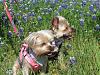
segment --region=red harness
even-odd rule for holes
[[[41,65],[37,62],[35,57],[33,56],[35,55],[31,56],[27,51],[28,47],[28,44],[24,44],[26,43],[22,44],[21,50],[19,56],[20,62],[24,62],[22,61],[23,59],[23,55],[24,57],[32,67],[32,69],[36,71],[40,69]]]

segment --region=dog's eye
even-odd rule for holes
[[[47,44],[45,43],[40,44],[43,46]]]
[[[65,28],[68,29],[68,27]]]
[[[69,30],[68,29],[68,27],[66,27],[63,31]]]

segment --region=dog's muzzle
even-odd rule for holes
[[[48,54],[49,59],[50,59],[58,57],[59,51],[59,50],[61,47],[63,40],[62,38],[57,39],[56,37],[53,42],[52,40],[52,43],[50,44],[54,45],[54,48],[55,49]],[[56,47],[58,49],[55,50]]]

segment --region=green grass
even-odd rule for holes
[[[51,62],[53,61],[49,61],[49,72],[45,75],[100,75],[100,45],[97,43],[100,43],[100,30],[98,31],[94,30],[94,29],[97,23],[98,24],[100,25],[100,12],[98,9],[96,15],[97,19],[93,21],[91,17],[92,17],[93,13],[88,10],[90,9],[88,9],[91,3],[89,1],[86,6],[82,8],[81,8],[80,4],[78,4],[70,9],[64,9],[59,13],[60,15],[65,17],[69,22],[71,26],[73,26],[76,30],[75,36],[73,39],[69,40],[65,40],[60,50],[58,60]],[[17,28],[23,27],[24,29],[24,35],[20,38],[16,37],[16,33],[15,35],[14,32],[11,38],[9,38],[7,36],[8,31],[12,31],[13,33],[13,29],[8,20],[8,26],[5,25],[1,19],[1,16],[0,19],[1,25],[2,25],[0,29],[0,37],[3,43],[5,43],[1,46],[0,47],[0,75],[11,75],[6,72],[9,70],[11,70],[14,63],[14,62],[18,56],[18,54],[20,50],[20,46],[21,42],[23,39],[23,37],[26,37],[29,33],[30,32],[37,31],[43,29],[49,29],[51,24],[51,20],[54,15],[54,12],[57,10],[60,3],[57,3],[54,8],[50,4],[44,4],[43,2],[39,1],[39,4],[34,4],[36,5],[30,4],[26,6],[28,7],[29,5],[32,6],[29,10],[19,9],[21,8],[17,7],[21,5],[22,4],[18,4],[18,6],[15,4],[13,5],[14,11],[15,14],[21,11],[22,14],[26,14],[30,11],[32,11],[36,12],[36,14],[34,18],[34,20],[28,19],[28,20],[25,24],[22,20],[22,17],[19,16],[18,19],[19,20],[22,22],[19,24],[16,23]],[[50,14],[44,14],[46,15],[41,14],[40,8],[48,8],[46,7],[51,7],[53,11],[52,10]],[[76,59],[76,64],[70,65],[69,58],[72,57],[73,55]],[[80,26],[79,20],[80,18],[84,18],[84,26]],[[81,16],[80,17],[79,12],[75,11],[73,13],[72,9],[73,8],[76,10],[82,11],[83,12],[83,16]],[[4,9],[2,4],[0,2],[0,13],[3,12]],[[40,22],[37,21],[37,16],[40,16],[44,19]],[[68,43],[69,44],[71,44],[72,48],[67,48]],[[87,11],[88,12],[90,13],[90,16],[86,16]],[[69,2],[67,2],[65,3],[69,5]],[[29,2],[25,2],[26,4]],[[68,53],[67,55],[64,53]],[[2,15],[1,13],[0,16]],[[78,0],[80,1],[82,0]],[[8,4],[9,6],[9,3]],[[95,8],[96,10],[96,7]]]

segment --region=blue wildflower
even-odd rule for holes
[[[61,5],[65,10],[68,6],[68,5],[64,3],[62,3]]]
[[[63,0],[62,2],[67,2],[67,0]]]
[[[24,31],[24,30],[21,26],[19,30],[19,35],[22,36]]]
[[[20,9],[24,9],[25,7],[25,5],[21,4],[23,5],[19,6]]]
[[[37,0],[32,0],[32,3],[35,4],[39,1]]]
[[[76,64],[76,59],[73,55],[73,57],[70,57],[69,61],[70,59],[70,63],[71,65]]]
[[[35,16],[35,12],[33,12],[32,11],[31,16]]]
[[[100,25],[98,23],[95,28],[97,31],[100,30]]]
[[[80,25],[83,26],[84,24],[84,19],[80,19]]]
[[[10,4],[14,3],[15,0],[9,0]]]
[[[71,49],[73,47],[71,46],[73,45],[69,44],[68,43],[67,48]]]
[[[46,0],[43,2],[48,3],[50,2],[50,0]]]
[[[48,12],[52,12],[52,8],[50,8],[49,7]]]
[[[57,10],[54,14],[55,14],[56,17],[57,15],[58,17],[59,13]]]
[[[40,16],[38,16],[38,21],[42,21],[42,17]]]
[[[59,6],[58,9],[59,12],[61,12],[63,8],[61,7],[63,6]]]
[[[12,37],[12,32],[10,30],[8,33],[8,37]]]
[[[96,4],[97,9],[100,9],[100,0],[96,0],[98,1],[95,1],[95,6]]]
[[[82,6],[85,6],[87,2],[86,1],[82,1]]]
[[[29,10],[28,6],[27,8],[26,6],[25,10]]]
[[[19,17],[20,15],[20,13],[16,13],[16,17]]]
[[[22,18],[23,22],[27,22],[28,19],[26,15],[23,15]]]
[[[56,3],[60,0],[54,0],[55,4]]]
[[[94,10],[94,6],[92,5],[90,5],[89,8],[90,11],[93,11]]]
[[[96,15],[94,15],[96,14],[92,15],[92,20],[96,20]]]

